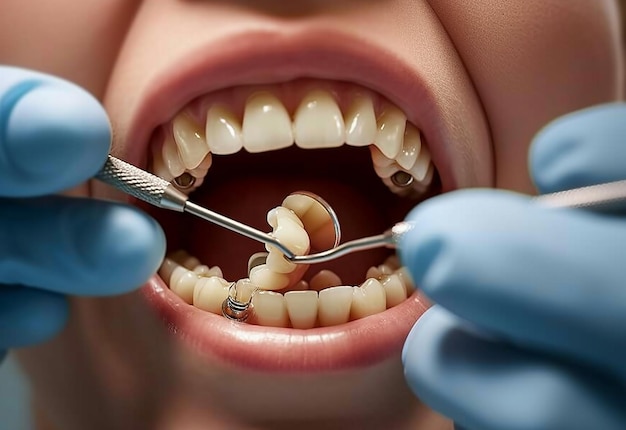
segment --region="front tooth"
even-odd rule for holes
[[[374,279],[369,279],[360,287],[354,288],[350,319],[360,319],[384,311],[386,308],[385,290],[378,280]]]
[[[169,285],[171,290],[188,304],[193,303],[193,297],[195,285],[199,278],[198,275],[182,266],[179,266],[174,269],[171,276]]]
[[[209,151],[208,145],[206,143],[203,130],[195,123],[189,115],[183,112],[175,117],[173,124],[173,134],[182,161],[186,168],[191,170],[197,167],[203,160]]]
[[[275,96],[268,92],[259,92],[252,95],[246,103],[242,127],[243,145],[247,151],[253,153],[279,149],[291,146],[293,139],[291,120],[284,106]]]
[[[375,144],[386,157],[390,159],[395,159],[401,149],[406,125],[406,118],[403,112],[394,106],[388,105],[378,121],[378,130],[375,141]]]
[[[318,313],[319,321],[321,326],[330,326],[345,323],[349,320],[353,294],[353,287],[349,286],[340,286],[325,289],[319,292],[319,306]]]
[[[162,148],[162,154],[163,160],[168,169],[173,177],[177,177],[181,175],[185,170],[185,166],[181,159],[178,151],[176,142],[172,136],[167,132]]]
[[[207,143],[210,149],[211,153],[218,155],[228,155],[236,153],[243,148],[243,143],[241,126],[234,114],[222,106],[214,105],[209,110],[207,114],[206,127],[206,135]]]
[[[345,138],[345,128],[343,118],[340,109],[331,94],[326,91],[320,90],[315,90],[307,94],[296,111],[294,125],[293,125],[295,144],[302,148],[329,148],[341,146],[344,142]]]
[[[254,312],[257,324],[265,326],[280,327],[289,327],[289,317],[284,296],[278,293],[270,291],[259,291],[252,299],[252,303],[254,307]]]
[[[373,103],[371,97],[364,95],[356,95],[344,118],[346,130],[346,144],[353,146],[366,146],[372,144],[376,138],[377,130],[377,126]]]
[[[402,148],[396,158],[396,162],[403,168],[407,170],[411,169],[414,165],[420,152],[421,144],[421,139],[419,130],[416,127],[409,123],[406,128]]]
[[[284,298],[292,327],[298,329],[308,329],[314,327],[317,319],[318,309],[318,293],[314,291],[292,291],[285,293]]]
[[[228,296],[228,290],[230,283],[220,277],[212,276],[213,277],[200,278],[196,283],[193,295],[193,305],[200,309],[220,315],[222,314],[222,304]]]
[[[406,287],[397,274],[386,276],[382,279],[381,283],[385,291],[386,303],[386,307],[390,308],[399,304],[405,300],[407,296],[407,292]]]

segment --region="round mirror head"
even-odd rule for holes
[[[324,251],[335,247],[339,245],[341,238],[341,231],[339,221],[335,212],[331,206],[322,198],[316,194],[308,191],[296,191],[287,196],[282,202],[282,206],[291,210],[295,213],[302,222],[309,236],[311,243],[311,247],[314,252]]]

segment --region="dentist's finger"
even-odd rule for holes
[[[471,429],[492,430],[533,430],[592,429],[615,430],[622,429],[626,416],[623,406],[623,393],[619,384],[604,375],[591,373],[587,369],[528,351],[485,337],[458,318],[435,305],[420,318],[407,339],[402,356],[408,383],[417,396],[436,411]]]
[[[626,278],[626,222],[576,210],[548,210],[522,196],[490,190],[474,190],[453,193],[426,201],[408,217],[417,227],[403,239],[400,249],[403,264],[409,268],[416,282],[429,298],[463,318],[516,343],[607,368],[615,372],[624,372],[623,364],[626,359],[626,338],[616,327],[626,327],[626,290],[623,283]]]
[[[110,202],[56,196],[33,199],[0,199],[0,278],[4,283],[26,285],[61,293],[80,295],[106,295],[123,293],[139,287],[158,269],[165,252],[165,239],[163,231],[154,220],[135,208]]]
[[[618,180],[626,179],[626,103],[616,103],[591,108],[562,117],[545,127],[535,138],[530,149],[530,166],[534,180],[540,192],[547,193]]]
[[[28,346],[48,340],[62,330],[66,323],[68,314],[68,304],[66,298],[61,295],[39,290],[22,287],[6,286],[0,285],[0,349]]]
[[[107,115],[98,101],[83,89],[66,81],[47,75],[17,68],[0,66],[0,196],[30,196],[47,194],[64,190],[80,183],[91,177],[104,165],[111,141],[111,132]]]

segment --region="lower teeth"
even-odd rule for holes
[[[395,256],[389,257],[381,266],[369,268],[365,276],[365,281],[359,286],[346,286],[336,274],[327,270],[322,270],[307,282],[301,279],[308,266],[291,263],[274,247],[269,246],[265,261],[250,269],[249,277],[236,281],[235,288],[231,288],[233,283],[225,280],[221,268],[205,266],[196,258],[182,251],[171,254],[165,260],[159,271],[160,276],[167,282],[171,290],[187,303],[203,310],[237,320],[260,325],[303,329],[341,324],[381,312],[402,302],[413,292],[414,288],[406,270],[399,263]],[[328,229],[323,228],[327,220],[301,201],[290,196],[280,206],[268,212],[268,222],[273,228],[272,235],[297,255],[305,255],[309,250],[311,244],[322,243],[327,239]],[[229,291],[237,294],[229,299]]]
[[[247,323],[268,326],[307,329],[316,327],[337,325],[378,313],[397,305],[413,293],[414,287],[405,268],[399,266],[396,256],[391,256],[380,266],[371,268],[367,271],[366,280],[359,286],[328,285],[316,284],[315,278],[337,279],[337,275],[329,271],[322,271],[320,276],[314,276],[309,284],[303,281],[297,283],[287,291],[278,292],[260,290],[246,278],[238,281],[239,284],[247,284],[248,291],[256,291],[252,297]],[[168,256],[159,270],[159,274],[173,292],[187,303],[195,307],[222,316],[222,305],[229,295],[229,288],[232,283],[224,279],[219,267],[210,268],[181,250]],[[310,285],[317,286],[321,290],[309,289]]]

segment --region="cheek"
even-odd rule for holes
[[[137,0],[93,0],[82,2],[71,0],[57,0],[53,2],[42,2],[38,0],[3,0],[0,9],[0,40],[14,42],[0,44],[0,63],[34,69],[56,75],[72,81],[84,87],[96,95],[101,96],[125,33],[138,4]]]
[[[526,164],[528,145],[535,133],[546,123],[559,115],[595,104],[615,100],[621,91],[620,59],[616,3],[611,0],[588,1],[574,0],[569,2],[536,0],[503,3],[490,0],[476,1],[471,8],[458,2],[431,0],[431,4],[443,22],[460,54],[476,87],[489,120],[498,172],[497,183],[501,187],[532,191]]]

